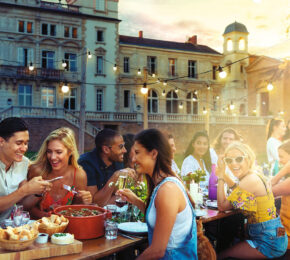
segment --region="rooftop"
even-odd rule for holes
[[[225,28],[224,34],[226,34],[232,32],[241,32],[248,33],[246,26],[242,24],[235,21],[235,22],[229,25]]]

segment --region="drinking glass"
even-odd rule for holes
[[[134,216],[135,221],[137,221],[137,217],[139,216],[140,210],[137,206],[133,205],[132,206],[132,212]]]
[[[23,211],[22,214],[22,225],[24,225],[28,223],[30,219],[30,215],[29,212],[25,211]]]
[[[115,239],[117,238],[117,234],[118,228],[117,223],[112,221],[107,220],[106,222],[105,220],[105,238],[109,240]]]
[[[128,174],[127,170],[124,169],[119,171],[121,172],[118,179],[118,187],[119,189],[123,189],[127,186],[126,185]],[[128,201],[124,200],[119,196],[118,195],[115,201],[117,206],[119,207],[123,207],[127,202]]]
[[[22,224],[23,214],[22,216],[22,211],[16,211],[15,213],[14,211],[13,219],[13,223],[15,227],[21,226]]]

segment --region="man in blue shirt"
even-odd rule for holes
[[[115,203],[115,197],[116,185],[110,185],[111,181],[112,182],[116,183],[120,174],[119,170],[124,168],[123,163],[123,158],[125,153],[127,152],[124,145],[125,145],[123,138],[119,133],[111,129],[104,129],[98,133],[95,138],[95,148],[91,151],[80,156],[78,163],[82,166],[85,171],[87,175],[88,183],[88,189],[91,193],[93,197],[93,203],[97,203],[98,205],[103,206],[111,203]],[[134,170],[130,169],[126,169],[131,176],[135,174]]]

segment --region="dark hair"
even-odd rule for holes
[[[107,146],[111,145],[113,143],[113,139],[117,136],[120,136],[120,134],[114,130],[107,128],[105,128],[98,133],[95,138],[95,146],[97,150],[98,153],[101,153],[102,151],[102,146],[106,145]]]
[[[148,196],[149,200],[147,200],[146,207],[149,205],[150,198],[154,187],[153,179],[158,176],[165,177],[160,174],[161,171],[170,176],[179,178],[176,173],[173,172],[171,168],[172,160],[171,153],[171,149],[167,139],[159,130],[155,129],[148,129],[142,131],[136,135],[134,140],[145,148],[149,152],[155,149],[159,152],[158,153],[152,176],[152,180],[148,175],[146,175],[148,191]],[[189,195],[190,202],[194,204]]]
[[[221,141],[224,134],[225,133],[229,133],[234,135],[235,142],[236,141],[241,141],[241,137],[237,132],[237,131],[232,128],[225,128],[217,137],[215,140],[214,145],[213,145],[216,152],[218,152],[222,147]]]
[[[267,141],[270,138],[273,132],[275,126],[279,126],[283,121],[282,119],[277,119],[273,118],[268,122],[267,129]]]
[[[14,135],[15,132],[28,131],[28,126],[24,120],[20,118],[16,117],[10,117],[5,119],[0,122],[0,136],[6,140],[7,141],[10,137]]]
[[[123,160],[124,164],[125,167],[129,167],[129,158],[131,149],[134,143],[134,134],[129,133],[124,135],[123,134],[123,138],[125,143],[125,148],[127,151],[124,155],[124,156]]]
[[[197,139],[197,138],[201,137],[205,137],[207,139],[208,143],[208,148],[206,153],[202,157],[203,161],[204,159],[205,166],[208,172],[211,172],[211,167],[212,165],[210,153],[210,149],[209,151],[210,146],[208,134],[204,131],[198,131],[200,132],[196,132],[193,137],[188,146],[184,155],[184,159],[185,158],[188,156],[193,154],[194,153],[194,149],[193,144]]]
[[[282,149],[283,150],[288,154],[290,154],[290,139],[286,140],[278,147],[278,149]]]

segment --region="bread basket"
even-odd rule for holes
[[[54,234],[55,233],[63,233],[67,226],[68,226],[69,221],[68,218],[66,222],[63,222],[59,225],[52,223],[52,225],[51,226],[47,226],[43,224],[41,218],[40,220],[36,221],[40,223],[38,227],[38,231],[41,233],[45,233],[49,235],[50,236]]]
[[[33,243],[36,239],[38,235],[37,233],[34,237],[28,240],[12,240],[0,239],[0,247],[1,247],[6,250],[13,251],[19,251],[23,250],[27,248],[31,245],[33,244]]]

